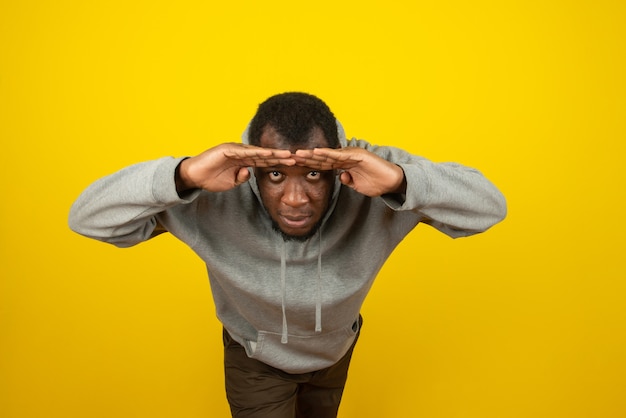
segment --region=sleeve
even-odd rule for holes
[[[506,201],[499,189],[477,170],[455,163],[434,163],[422,157],[412,155],[398,148],[373,146],[361,140],[352,140],[349,145],[363,147],[400,166],[404,170],[407,186],[406,194],[402,196],[383,196],[385,203],[391,208],[398,211],[413,211],[420,215],[423,222],[454,238],[468,236],[485,231],[505,218],[507,211]]]
[[[191,193],[183,198],[179,197],[175,187],[175,169],[183,158],[166,157],[157,160],[136,164],[96,181],[83,191],[71,207],[69,215],[69,225],[72,230],[84,236],[113,244],[120,247],[128,247],[149,239],[164,231],[157,229],[156,215],[174,206],[192,202],[198,195],[200,191]]]

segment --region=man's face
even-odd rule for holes
[[[335,171],[320,171],[305,167],[293,166],[275,166],[264,168],[256,168],[255,173],[262,201],[272,220],[275,228],[279,230],[286,239],[304,240],[315,234],[327,210],[333,188]],[[288,140],[277,132],[272,126],[265,126],[260,139],[260,146],[265,148],[288,149],[295,153],[297,148],[289,144]],[[320,128],[314,128],[307,143],[297,147],[302,149],[325,148],[329,146]]]

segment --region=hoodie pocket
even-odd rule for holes
[[[255,348],[253,344],[247,345],[251,352],[251,357],[289,373],[305,373],[320,370],[331,366],[341,359],[349,349],[360,329],[361,322],[359,318],[343,328],[327,333],[302,336],[289,334],[287,343],[281,343],[281,334],[267,331],[259,331]]]

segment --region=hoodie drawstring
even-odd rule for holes
[[[281,294],[282,316],[283,323],[282,326],[282,330],[281,343],[285,345],[288,341],[288,332],[286,314],[285,298],[286,296],[286,244],[284,240],[282,241],[281,262]]]
[[[321,228],[318,232],[319,238],[318,258],[317,279],[317,287],[315,319],[315,332],[322,332],[321,317],[321,303],[322,295],[321,297],[322,279],[321,275],[322,265],[322,243]]]
[[[282,241],[281,258],[281,297],[282,319],[282,328],[281,343],[284,344],[288,343],[288,328],[286,314],[286,244],[284,240]],[[316,287],[316,298],[315,321],[315,332],[322,332],[321,316],[322,294],[322,242],[321,229],[318,233],[319,241],[317,270]]]

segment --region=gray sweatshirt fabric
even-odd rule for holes
[[[322,369],[336,363],[351,346],[358,331],[354,326],[365,298],[384,262],[404,237],[421,221],[454,238],[467,236],[484,231],[506,217],[505,197],[479,171],[453,163],[434,163],[394,147],[374,146],[362,140],[347,140],[339,124],[340,141],[344,147],[362,147],[398,165],[405,171],[407,186],[406,195],[371,198],[360,194],[336,181],[331,205],[317,234],[305,242],[286,241],[272,229],[271,221],[261,202],[255,179],[226,192],[216,193],[196,191],[182,198],[175,192],[174,171],[182,158],[167,157],[133,165],[93,183],[77,199],[70,210],[69,223],[72,230],[85,236],[123,247],[128,247],[147,240],[166,230],[192,248],[206,263],[217,316],[231,336],[245,347],[249,356],[289,373],[304,373]]]

